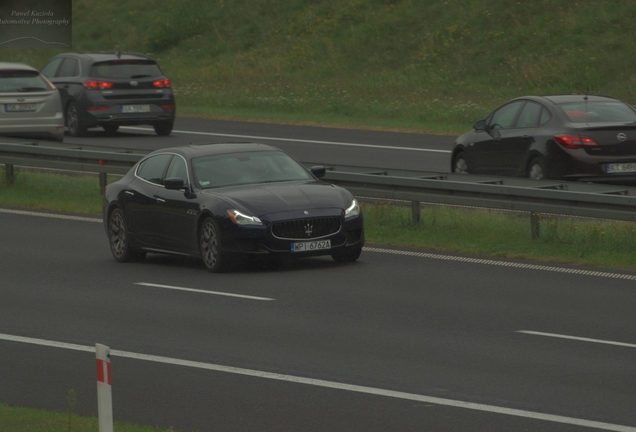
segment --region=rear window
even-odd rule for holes
[[[94,78],[124,79],[154,78],[164,76],[155,61],[147,60],[116,60],[112,61],[95,63],[92,67],[89,75]]]
[[[563,103],[559,105],[564,112],[569,120],[574,123],[593,123],[616,122],[636,122],[636,113],[632,108],[625,104],[617,101],[605,102],[584,102]]]
[[[40,75],[38,71],[18,70],[2,70],[0,73],[0,93],[23,92],[50,91],[51,89],[45,80]]]

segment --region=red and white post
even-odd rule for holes
[[[97,387],[98,410],[99,428],[99,432],[113,432],[112,396],[111,377],[110,352],[109,347],[100,344],[96,344],[96,365]]]

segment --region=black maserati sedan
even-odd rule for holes
[[[119,262],[138,261],[149,253],[168,253],[199,257],[210,272],[226,271],[247,256],[260,257],[301,257],[329,255],[336,261],[349,262],[359,259],[364,242],[363,218],[359,203],[348,190],[319,180],[326,168],[318,166],[307,169],[289,155],[274,147],[255,143],[226,143],[218,144],[191,145],[154,151],[141,160],[121,179],[107,186],[103,202],[103,220],[113,256]]]
[[[613,97],[588,95],[521,96],[503,104],[482,120],[476,122],[472,130],[458,137],[452,150],[451,171],[457,173],[491,174],[517,176],[538,179],[556,179],[611,183],[636,182],[636,110],[628,104]]]

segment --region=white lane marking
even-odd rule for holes
[[[223,292],[209,291],[197,289],[181,287],[165,285],[151,283],[139,282],[134,285],[139,285],[153,287],[184,291],[215,295],[235,297],[254,300],[271,301],[276,299],[268,298],[228,293]]]
[[[102,223],[102,218],[97,218],[85,217],[66,215],[37,212],[17,210],[0,208],[0,213],[16,214],[19,215],[34,216],[52,218],[81,221],[94,222]]]
[[[398,250],[369,247],[363,247],[363,251],[370,252],[409,256],[431,259],[435,259],[460,262],[473,263],[477,264],[516,268],[564,273],[588,276],[592,276],[609,278],[631,280],[636,280],[636,275],[584,270],[574,268],[556,267],[545,265],[527,264],[516,262],[502,261],[447,255],[419,252]]]
[[[612,345],[632,348],[636,348],[636,344],[625,343],[621,342],[611,341],[596,339],[572,336],[557,334],[540,332],[532,331],[521,330],[516,333],[522,333],[526,334],[542,336],[581,341],[595,343]]]
[[[422,148],[404,147],[390,146],[363,144],[350,143],[299,139],[258,136],[227,134],[203,132],[172,130],[173,133],[178,133],[195,135],[214,136],[234,138],[254,139],[259,140],[267,140],[293,142],[317,144],[342,146],[355,147],[375,148],[380,149],[400,150],[425,152],[444,153],[451,153],[451,150],[424,149]],[[127,129],[147,131],[154,131],[152,129],[137,127],[124,127],[121,129]]]
[[[186,360],[122,351],[111,349],[111,355],[127,358],[179,366],[183,366],[214,371],[275,380],[367,394],[453,407],[514,416],[593,428],[604,430],[622,432],[636,432],[636,427],[627,426],[535,412],[441,398],[409,393],[329,381],[227,366]],[[95,352],[95,346],[87,346],[5,334],[0,334],[0,340],[19,342],[43,346],[87,352]]]

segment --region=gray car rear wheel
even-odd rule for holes
[[[544,160],[538,157],[534,157],[529,164],[527,172],[527,177],[531,179],[540,180],[546,178],[546,170]]]
[[[83,123],[80,116],[78,107],[75,102],[70,102],[67,107],[65,119],[67,128],[69,135],[74,136],[81,136],[86,133],[87,128]]]

